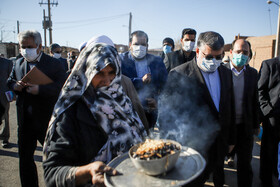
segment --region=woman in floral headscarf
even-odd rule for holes
[[[109,45],[98,43],[89,43],[82,51],[71,73],[62,89],[61,93],[54,109],[53,115],[50,122],[44,146],[44,160],[43,164],[45,179],[47,186],[66,186],[85,185],[90,182],[98,184],[103,182],[103,173],[106,172],[113,174],[117,172],[103,163],[107,163],[117,156],[128,151],[133,144],[143,141],[146,133],[138,114],[134,112],[130,99],[124,93],[120,82],[121,78],[120,65],[118,54],[115,48]]]

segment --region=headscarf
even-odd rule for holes
[[[99,44],[91,43],[82,50],[72,71],[65,83],[63,87],[58,100],[54,108],[54,111],[50,121],[46,138],[48,144],[54,133],[57,119],[61,114],[76,102],[80,97],[85,102],[99,126],[101,126],[108,136],[106,144],[101,149],[93,160],[94,161],[98,160],[107,163],[114,157],[122,153],[127,152],[132,145],[142,141],[146,134],[144,127],[137,113],[132,108],[132,104],[129,98],[125,94],[121,85],[121,77],[120,62],[118,54],[115,48],[109,45],[98,43]],[[108,65],[111,65],[115,68],[116,76],[108,87],[102,87],[98,89],[94,89],[91,83],[92,80],[95,75]],[[44,154],[48,154],[47,146],[45,142],[44,149]],[[94,95],[96,98],[92,99]]]
[[[78,48],[80,53],[83,49],[84,49],[87,43],[88,42],[82,42],[79,46]]]
[[[99,43],[103,43],[114,47],[114,44],[112,40],[108,37],[104,35],[99,35],[101,36],[96,36],[91,38],[87,43],[86,46],[90,46],[89,45],[94,43],[96,44]]]

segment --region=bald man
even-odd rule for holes
[[[236,135],[237,135],[236,139],[237,141],[235,147],[228,156],[228,165],[233,167],[234,163],[234,157],[237,153],[237,168],[238,186],[242,186],[251,187],[252,185],[253,174],[251,164],[253,144],[253,133],[258,134],[259,130],[259,118],[258,111],[259,113],[258,94],[257,86],[258,80],[258,74],[257,70],[249,66],[250,56],[251,56],[250,43],[243,39],[238,39],[233,41],[231,50],[230,51],[230,63],[225,64],[232,72],[232,77],[234,90],[235,110],[235,120],[237,131]]]

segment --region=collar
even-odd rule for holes
[[[230,68],[236,75],[240,75],[242,72],[246,70],[246,66],[245,64],[240,72],[233,66],[231,60],[230,62]]]

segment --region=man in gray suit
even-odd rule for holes
[[[236,143],[234,150],[228,154],[229,159],[228,162],[229,167],[233,163],[235,154],[237,155],[237,176],[238,186],[252,187],[253,173],[251,165],[254,135],[255,134],[257,135],[259,131],[259,113],[258,90],[257,86],[258,82],[258,74],[257,70],[249,66],[250,56],[251,52],[249,42],[243,39],[237,39],[232,42],[232,48],[230,51],[230,62],[224,65],[232,71],[233,85],[234,94],[235,102],[235,121],[237,130]]]
[[[1,114],[1,119],[0,124],[2,124],[2,120],[4,120],[5,121],[0,129],[0,139],[3,140],[2,145],[3,148],[7,148],[9,146],[9,142],[8,141],[10,136],[9,127],[9,109],[10,105],[9,102],[6,97],[5,92],[9,91],[8,90],[8,86],[7,88],[6,82],[8,78],[13,66],[13,62],[7,59],[0,57],[0,102],[1,104],[4,108],[4,112],[3,117]]]

